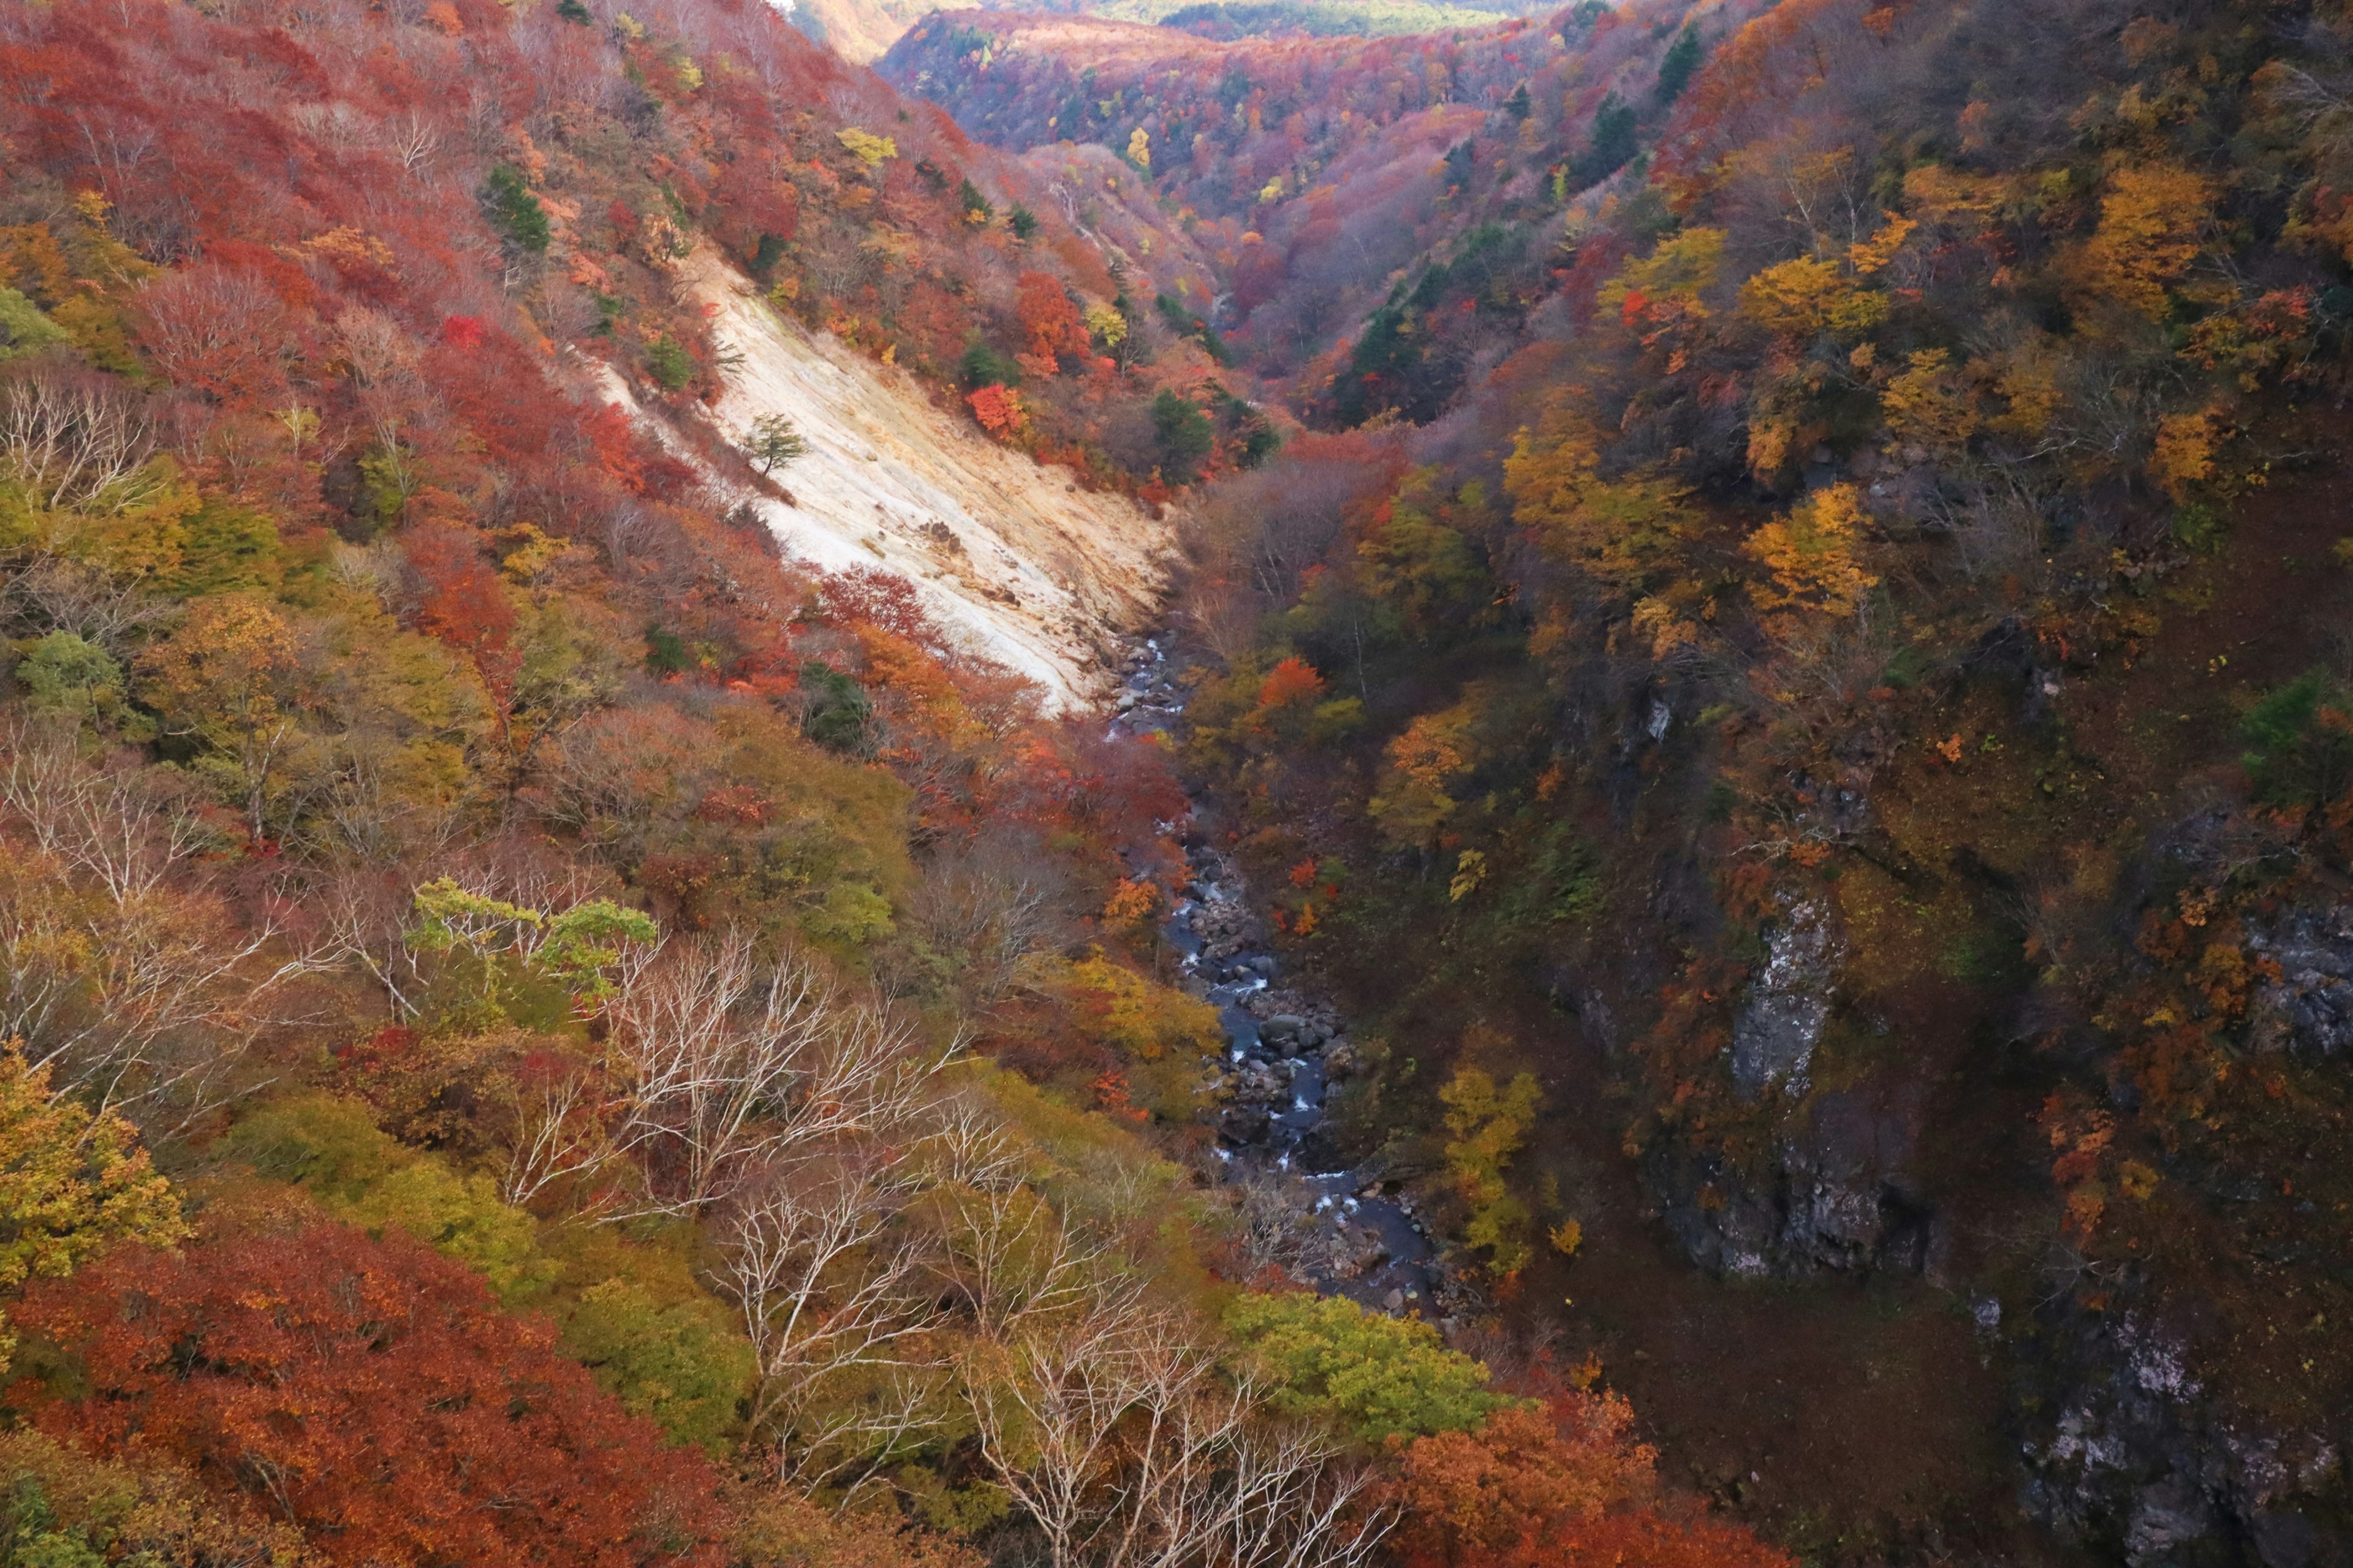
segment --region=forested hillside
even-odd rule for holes
[[[2353,524],[2347,492],[2348,28],[2342,5],[1786,0],[1776,5],[1576,7],[1542,21],[1401,40],[1166,42],[1141,29],[950,13],[909,34],[883,67],[1039,166],[1085,142],[1128,153],[1212,267],[1161,304],[1311,426],[1271,468],[1212,486],[1189,523],[1195,568],[1181,623],[1215,663],[1191,704],[1187,766],[1215,784],[1288,954],[1336,984],[1385,1047],[1351,1091],[1358,1151],[1384,1148],[1572,1351],[1590,1348],[1702,1482],[1819,1561],[2338,1563],[2350,1552],[2347,1088]]]
[[[1461,1347],[1258,1267],[1198,1116],[1218,1016],[1175,985],[1156,925],[1187,875],[1168,750],[1063,707],[940,626],[906,576],[786,557],[752,500],[786,496],[811,442],[781,417],[739,427],[763,319],[909,373],[968,440],[1018,452],[1034,485],[1169,505],[1279,445],[1208,347],[1152,310],[1161,262],[1191,255],[1127,170],[1083,159],[1087,210],[752,5],[215,5],[0,4],[0,1558],[11,1563],[743,1563],[813,1568],[1453,1562],[1468,1541],[1569,1562],[1787,1563],[1662,1479],[1624,1402],[1582,1369],[1491,1321]]]

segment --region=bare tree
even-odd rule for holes
[[[243,922],[196,871],[193,856],[204,838],[185,802],[140,770],[97,770],[75,754],[70,738],[21,727],[0,738],[0,795],[14,831],[0,837],[0,1038],[21,1037],[37,1065],[54,1065],[58,1092],[85,1092],[148,1118],[172,1104],[192,1116],[219,1100],[276,992],[322,966],[317,954],[283,950],[274,921]]]
[[[910,1383],[898,1384],[899,1398],[845,1414],[840,1399],[826,1397],[846,1373],[910,1373],[939,1364],[924,1341],[944,1320],[938,1295],[929,1285],[924,1239],[901,1222],[910,1174],[899,1158],[871,1150],[860,1158],[809,1164],[775,1177],[741,1205],[728,1232],[725,1277],[753,1344],[757,1373],[751,1424],[773,1436],[782,1479],[807,1489],[825,1484],[881,1447],[886,1450],[918,1422],[924,1402]]]
[[[676,943],[624,978],[610,1010],[615,1075],[624,1107],[617,1136],[650,1163],[664,1195],[648,1200],[674,1213],[697,1211],[722,1198],[756,1170],[786,1166],[798,1156],[849,1136],[883,1133],[909,1125],[952,1051],[926,1053],[913,1028],[875,1002],[843,999],[809,961],[789,953],[764,963],[748,935],[731,933]]]
[[[0,464],[30,489],[40,505],[50,510],[121,514],[153,499],[162,485],[145,467],[157,447],[156,424],[148,401],[114,381],[44,365],[0,381]]]
[[[997,1351],[973,1367],[975,1430],[992,1473],[1038,1529],[1052,1568],[1347,1568],[1369,1561],[1387,1528],[1388,1511],[1371,1500],[1371,1472],[1342,1466],[1329,1439],[1311,1430],[1271,1424],[1250,1379],[1228,1377],[1178,1321],[1108,1302],[1047,1333]]]

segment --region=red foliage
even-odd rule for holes
[[[409,563],[420,579],[423,590],[416,617],[417,628],[465,654],[501,707],[511,700],[518,659],[512,644],[516,616],[501,584],[482,557],[480,537],[470,529],[429,522],[408,530],[402,540]]]
[[[1060,281],[1050,275],[1034,270],[1022,272],[1017,285],[1017,315],[1029,342],[1029,353],[1040,360],[1052,361],[1067,355],[1084,363],[1092,363],[1091,338],[1079,310],[1068,296]]]
[[[1280,661],[1262,681],[1258,695],[1258,707],[1262,710],[1279,709],[1299,701],[1314,700],[1324,690],[1326,683],[1314,667],[1297,657],[1289,657]]]
[[[65,1280],[38,1282],[11,1314],[77,1355],[88,1392],[37,1404],[41,1427],[112,1456],[136,1449],[171,1456],[219,1492],[242,1493],[296,1524],[329,1563],[417,1566],[491,1563],[616,1568],[657,1562],[714,1563],[716,1477],[696,1455],[663,1447],[651,1423],[626,1415],[579,1365],[555,1353],[546,1323],[501,1314],[478,1276],[396,1232],[380,1243],[350,1227],[322,1225],[290,1235],[230,1237],[173,1252],[123,1247]]]
[[[1018,394],[1000,384],[991,384],[970,393],[968,400],[979,423],[993,436],[1000,439],[1011,439],[1027,426],[1027,415]]]

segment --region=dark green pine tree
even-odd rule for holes
[[[1672,103],[1684,89],[1702,60],[1703,50],[1695,27],[1687,24],[1662,58],[1655,89],[1656,101],[1662,106]]]

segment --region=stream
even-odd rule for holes
[[[1179,961],[1182,987],[1218,1009],[1226,1039],[1223,1055],[1202,1064],[1216,1108],[1214,1153],[1223,1180],[1240,1186],[1243,1218],[1266,1261],[1278,1262],[1324,1295],[1342,1295],[1392,1316],[1422,1316],[1451,1331],[1458,1287],[1409,1199],[1376,1165],[1345,1165],[1323,1128],[1327,1093],[1356,1070],[1358,1055],[1336,1010],[1324,999],[1287,985],[1239,868],[1210,839],[1198,795],[1187,819],[1164,826],[1185,849],[1192,884],[1161,929]],[[1142,641],[1129,656],[1112,727],[1114,735],[1169,731],[1184,711],[1166,634]]]

